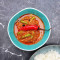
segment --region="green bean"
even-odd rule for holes
[[[30,37],[31,35],[32,34],[27,34],[23,36],[21,37],[23,38]]]
[[[19,22],[27,24],[27,22],[26,22],[22,20]]]
[[[22,36],[22,38],[30,37],[30,35],[32,39],[34,37],[30,34],[25,34],[27,35]]]
[[[32,20],[36,18],[34,17],[31,18]]]
[[[21,31],[16,34],[19,34],[23,32],[24,31]]]
[[[31,34],[26,34],[25,37],[27,37],[31,36]]]
[[[35,20],[35,17],[32,17],[30,20],[31,23],[34,18]]]

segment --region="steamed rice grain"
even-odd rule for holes
[[[34,60],[60,60],[60,54],[56,51],[55,51],[52,50],[44,54],[40,54],[35,56]]]

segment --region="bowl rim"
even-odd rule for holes
[[[30,60],[31,60],[32,56],[34,59],[34,55],[38,55],[42,53],[41,52],[38,54],[39,51],[47,48],[51,49],[48,47],[55,47],[55,48],[60,46],[60,45],[59,45],[53,44],[55,45],[49,45],[45,46],[33,53],[29,59]],[[49,51],[48,49],[47,51]],[[53,50],[53,49],[52,48],[52,50]],[[45,51],[46,53],[46,50]],[[56,50],[55,49],[55,51],[56,51]],[[43,53],[44,55],[44,52]]]
[[[19,11],[13,15],[10,19],[8,23],[7,29],[8,35],[10,39],[10,40],[13,44],[14,45],[16,46],[14,47],[16,47],[22,50],[27,51],[32,51],[37,50],[37,49],[42,47],[48,40],[50,36],[51,32],[51,30],[50,30],[49,35],[47,39],[43,44],[38,47],[34,49],[30,50],[19,48],[19,47],[15,45],[11,39],[11,38],[8,31],[9,24],[12,18],[20,12],[26,9],[33,9],[38,11],[42,13],[47,19],[49,23],[50,28],[51,28],[51,26],[48,18],[42,11],[35,8],[34,8],[28,7],[30,8],[25,8]]]

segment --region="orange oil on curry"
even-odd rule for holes
[[[45,29],[45,27],[43,21],[37,16],[33,14],[27,14],[23,15],[17,19],[17,20],[14,25],[14,32],[15,36],[19,42],[24,43],[22,44],[30,45],[38,43],[43,37],[44,33],[44,31],[42,30],[33,30],[25,31],[21,31],[21,33],[20,34],[16,34],[18,33],[18,29],[20,29],[20,27],[24,26],[23,25],[27,26],[25,25],[36,25],[41,27],[39,28]],[[27,35],[25,34],[30,34],[34,37],[31,38],[31,36],[23,38],[20,37]],[[27,24],[19,22],[22,20],[26,22],[27,22]],[[31,20],[31,21],[29,20],[33,17],[35,17],[35,19]]]

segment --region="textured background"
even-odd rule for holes
[[[42,12],[46,14],[49,19],[49,20],[51,24],[52,29],[50,39],[49,37],[48,42],[43,46],[54,44],[58,44],[59,46],[60,42],[60,0],[0,0],[0,60],[29,60],[30,56],[36,51],[29,52],[23,51],[15,47],[11,42],[8,35],[7,30],[7,26],[10,19],[13,15],[22,9],[29,7],[32,7],[42,11]]]

